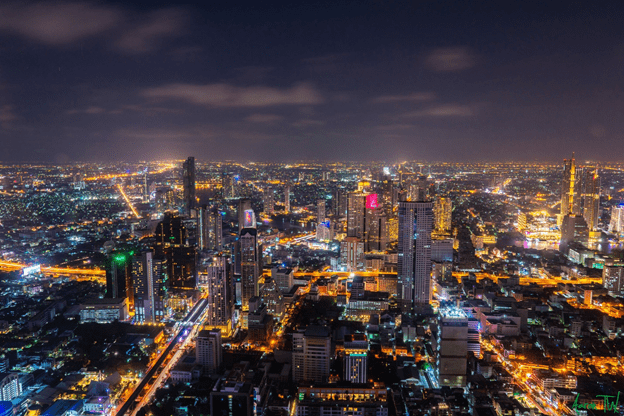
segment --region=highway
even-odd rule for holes
[[[116,414],[117,416],[130,415],[135,415],[140,408],[147,404],[160,384],[167,375],[169,370],[179,360],[188,344],[194,339],[202,325],[207,313],[208,302],[206,298],[202,298],[187,315],[184,320],[176,325],[178,331],[152,367],[147,372],[141,381],[127,400],[119,405]],[[138,398],[140,400],[135,405]]]

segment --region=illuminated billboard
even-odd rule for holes
[[[22,268],[22,276],[26,277],[32,275],[41,273],[41,265],[37,264],[34,265]]]
[[[251,228],[255,227],[255,215],[253,210],[245,210],[244,213],[244,225],[243,223],[244,228]]]
[[[366,196],[366,208],[369,209],[373,209],[378,208],[378,197],[376,193],[372,194],[370,194]]]

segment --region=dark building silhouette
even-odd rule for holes
[[[184,208],[186,216],[190,216],[192,211],[195,207],[196,203],[196,181],[195,162],[194,157],[190,157],[183,163],[183,178],[184,200]]]
[[[167,274],[169,278],[170,287],[182,289],[194,289],[196,286],[196,248],[188,245],[186,241],[187,235],[187,231],[180,217],[176,214],[172,212],[167,212],[161,222],[157,225],[155,249],[156,255],[166,258],[167,262]]]

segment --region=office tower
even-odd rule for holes
[[[317,201],[317,224],[319,224],[325,221],[326,215],[325,199],[320,199],[318,200]]]
[[[365,225],[366,194],[362,192],[349,192],[347,198],[348,205],[347,208],[347,237],[354,237],[360,239],[364,239]]]
[[[367,368],[368,342],[365,334],[355,334],[351,335],[345,335],[344,342],[344,380],[349,382],[362,384],[367,383]]]
[[[258,295],[258,279],[261,273],[260,264],[260,259],[257,238],[257,230],[254,228],[244,228],[241,232],[239,240],[240,246],[241,276],[241,303],[244,311],[248,311],[249,299]]]
[[[580,176],[581,182],[580,197],[582,208],[581,206],[581,211],[590,231],[596,231],[598,227],[600,199],[600,177],[598,176],[597,169],[592,167],[584,167]]]
[[[184,204],[185,214],[190,217],[191,215],[191,211],[195,208],[196,202],[196,181],[195,162],[194,157],[189,157],[183,164],[183,178],[184,200]]]
[[[386,216],[382,207],[378,204],[377,195],[373,193],[366,196],[366,205],[364,223],[364,235],[365,251],[385,251],[387,243]]]
[[[291,195],[291,189],[289,185],[286,185],[284,189],[284,211],[286,214],[291,212],[291,205],[290,201]]]
[[[279,290],[283,293],[289,293],[293,286],[294,282],[294,272],[292,268],[280,268],[276,267],[271,269],[271,276],[275,282]]]
[[[263,195],[263,211],[265,215],[270,215],[274,214],[275,198],[275,193],[273,188],[271,187],[267,187]]]
[[[147,169],[146,167],[144,175],[143,192],[143,202],[145,203],[149,202],[149,197],[150,195],[148,183],[148,174]]]
[[[272,277],[266,276],[263,283],[260,287],[259,292],[259,296],[264,304],[266,305],[268,313],[279,319],[284,311],[284,298],[281,290],[278,288],[277,283]]]
[[[232,319],[234,310],[233,287],[230,272],[230,265],[227,258],[223,256],[217,256],[205,267],[203,275],[208,289],[208,316],[206,320],[206,325],[211,327],[220,329],[223,334],[228,336],[232,329]]]
[[[196,288],[196,252],[195,247],[188,245],[186,241],[187,235],[186,227],[183,225],[182,220],[178,215],[172,212],[166,212],[162,221],[156,226],[156,241],[155,246],[156,256],[164,256],[167,260],[167,273],[171,288],[190,289]]]
[[[617,206],[613,206],[611,210],[611,217],[609,227],[609,232],[613,233],[617,235],[624,234],[624,202],[620,202]]]
[[[310,325],[303,331],[293,333],[293,377],[295,382],[306,381],[318,383],[326,382],[330,372],[331,342],[330,329],[324,326]]]
[[[256,228],[255,219],[255,215],[251,204],[251,200],[243,198],[238,200],[238,206],[237,210],[238,220],[239,233],[245,228]],[[251,214],[248,214],[250,210]]]
[[[409,187],[409,195],[412,201],[423,201],[431,198],[429,184],[427,177],[423,175],[419,175]]]
[[[222,178],[222,182],[223,198],[230,199],[235,197],[235,180],[233,175],[231,174],[223,173]]]
[[[561,203],[560,212],[561,218],[569,214],[577,214],[574,209],[575,199],[576,169],[574,153],[572,159],[568,160],[564,159],[564,168],[561,192]]]
[[[272,334],[273,322],[273,316],[269,314],[267,306],[260,297],[252,297],[249,302],[248,325],[248,330],[249,340],[253,342],[267,342]]]
[[[607,289],[612,296],[624,296],[624,267],[620,266],[605,266],[603,270],[603,287]]]
[[[198,333],[196,340],[196,364],[201,365],[205,374],[213,374],[217,372],[222,362],[222,342],[221,331],[217,328],[210,330],[203,330]]]
[[[327,220],[318,224],[317,223],[316,236],[317,241],[321,241],[326,242],[333,240],[333,227],[331,221]]]
[[[347,194],[344,190],[340,189],[336,189],[333,194],[332,201],[332,207],[334,215],[339,218],[347,216]]]
[[[8,402],[10,403],[14,399],[21,395],[22,391],[22,385],[19,379],[19,373],[0,373],[0,401]],[[8,407],[9,411],[2,414],[11,415],[15,414],[11,411],[11,407]],[[5,409],[0,408],[1,411]]]
[[[139,323],[147,323],[160,322],[164,316],[164,300],[166,293],[166,286],[167,276],[166,271],[167,262],[164,258],[160,258],[155,255],[153,251],[145,251],[138,256],[134,256],[132,270],[134,295],[135,315],[135,321]]]
[[[431,236],[433,221],[433,204],[429,202],[413,202],[403,201],[399,203],[398,215],[399,219],[398,230],[398,262],[397,266],[399,303],[405,312],[414,309],[421,309],[429,305],[431,298]]]
[[[438,196],[435,200],[434,205],[434,229],[436,233],[450,235],[451,231],[451,226],[452,206],[451,199],[447,197],[442,197]]]
[[[584,218],[580,215],[569,214],[565,216],[564,215],[561,227],[561,237],[559,250],[563,253],[567,254],[569,246],[572,242],[584,245],[588,245],[589,235],[589,231]]]
[[[198,247],[201,250],[221,251],[223,247],[222,214],[217,208],[210,208],[204,204],[198,211],[197,221]]]
[[[457,308],[445,308],[440,311],[440,317],[439,340],[437,355],[438,382],[440,386],[448,386],[454,388],[464,388],[466,385],[468,342],[468,318],[462,310]]]
[[[364,243],[355,237],[346,237],[341,243],[341,263],[345,266],[347,271],[355,271],[359,269],[363,266],[364,258]]]
[[[106,262],[106,298],[127,298],[130,309],[134,303],[134,297],[132,281],[132,253],[113,252]]]

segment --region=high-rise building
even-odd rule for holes
[[[132,308],[134,304],[134,295],[132,281],[132,253],[118,252],[113,252],[106,262],[106,298],[127,298],[129,307]]]
[[[562,218],[566,215],[571,214],[576,214],[574,207],[575,207],[575,195],[576,173],[576,169],[574,153],[572,159],[568,160],[564,159],[564,168],[561,191],[561,197],[560,218]]]
[[[467,368],[468,338],[468,318],[464,312],[458,308],[445,308],[440,311],[440,317],[439,340],[437,354],[437,362],[438,382],[440,386],[448,386],[454,388],[462,388],[466,386]]]
[[[223,198],[229,199],[234,198],[236,194],[235,189],[235,180],[232,174],[223,173],[222,178],[222,184]]]
[[[18,397],[22,392],[22,385],[19,379],[19,373],[0,373],[0,401],[9,402]],[[14,414],[10,411],[7,413],[2,414]],[[11,410],[10,406],[8,410]],[[5,410],[0,408],[0,410]]]
[[[148,176],[147,167],[144,174],[143,193],[143,202],[145,203],[149,202],[150,193],[148,183]]]
[[[624,267],[620,266],[605,266],[603,270],[603,285],[605,289],[607,289],[612,296],[624,296]]]
[[[264,192],[263,195],[263,211],[265,215],[271,215],[274,213],[275,199],[275,193],[273,188],[271,187],[267,187]]]
[[[294,282],[294,273],[293,269],[289,268],[280,268],[276,267],[271,269],[271,276],[275,282],[278,289],[283,293],[288,293],[292,289]]]
[[[357,271],[363,266],[364,260],[364,243],[355,237],[346,237],[341,243],[341,247],[340,251],[341,255],[341,263],[345,266],[347,271]]]
[[[597,169],[593,167],[584,167],[578,176],[579,180],[579,191],[578,193],[581,206],[579,211],[583,216],[587,224],[590,231],[596,231],[598,227],[600,200],[600,177],[598,176]]]
[[[192,211],[195,207],[196,203],[196,179],[195,162],[194,157],[189,157],[183,164],[183,180],[184,200],[184,204],[185,214],[190,217]]]
[[[304,331],[300,331],[293,334],[293,377],[296,382],[307,381],[318,383],[326,382],[329,376],[330,368],[330,359],[332,355],[330,329],[324,326],[310,325]]]
[[[434,230],[439,234],[445,234],[450,235],[451,231],[452,205],[451,199],[447,197],[442,197],[438,196],[435,200],[434,205]]]
[[[284,212],[286,213],[290,213],[291,211],[291,204],[290,200],[291,196],[291,189],[289,185],[288,185],[284,187]]]
[[[249,299],[258,295],[258,279],[261,273],[260,262],[260,256],[257,238],[257,230],[254,228],[245,228],[241,231],[239,240],[240,246],[241,276],[241,301],[243,310],[247,312],[249,305]]]
[[[232,323],[234,303],[233,285],[232,284],[228,258],[224,256],[217,256],[212,259],[212,262],[207,265],[202,272],[202,280],[205,280],[205,286],[208,290],[208,316],[206,320],[206,325],[211,327],[220,329],[224,335],[228,336],[231,332],[233,326]]]
[[[354,237],[360,239],[364,239],[365,227],[366,201],[367,194],[363,192],[350,192],[347,196],[347,237]]]
[[[197,235],[198,248],[201,250],[221,251],[223,247],[222,214],[217,208],[210,208],[205,205],[198,210],[197,221]]]
[[[363,384],[367,382],[367,370],[368,342],[365,334],[355,334],[351,335],[345,335],[344,344],[344,380],[353,383]]]
[[[328,220],[317,224],[316,235],[316,240],[326,242],[333,240],[333,226],[330,220]]]
[[[134,295],[135,315],[135,321],[139,323],[148,322],[146,323],[161,322],[164,316],[164,302],[166,294],[167,270],[167,261],[163,258],[156,257],[153,251],[145,251],[138,256],[134,256],[132,270]]]
[[[365,213],[365,233],[364,240],[366,252],[375,251],[384,251],[386,248],[388,235],[387,230],[386,215],[382,207],[377,205],[376,203],[372,205],[367,202],[367,207]],[[373,196],[376,198],[377,194],[369,194],[367,198]]]
[[[572,214],[564,215],[561,227],[561,237],[559,249],[561,252],[567,254],[570,243],[578,243],[584,245],[588,245],[589,235],[589,230],[583,216]]]
[[[251,200],[244,198],[238,199],[238,206],[237,210],[238,220],[239,233],[244,228],[256,228],[255,219],[255,215],[251,204]],[[253,218],[249,215],[253,214]],[[251,214],[248,213],[251,212]]]
[[[196,340],[196,364],[201,365],[203,369],[204,373],[211,374],[217,372],[222,362],[222,342],[221,331],[216,328],[211,330],[203,330],[198,333]]]
[[[325,199],[321,199],[317,200],[317,224],[319,224],[325,221],[326,216],[326,212]]]
[[[620,235],[620,234],[624,234],[624,202],[621,202],[617,205],[612,207],[611,212],[611,217],[609,227],[609,231],[612,233]]]
[[[423,308],[429,305],[431,298],[431,250],[432,242],[431,238],[433,221],[433,203],[423,201],[415,202],[401,201],[399,205],[398,215],[399,219],[398,232],[398,262],[397,266],[398,286],[398,299],[404,311]]]
[[[164,256],[167,260],[167,273],[171,288],[190,289],[196,288],[196,248],[187,244],[187,231],[180,217],[176,214],[172,212],[166,212],[162,221],[156,226],[156,241],[155,246],[156,256]]]

